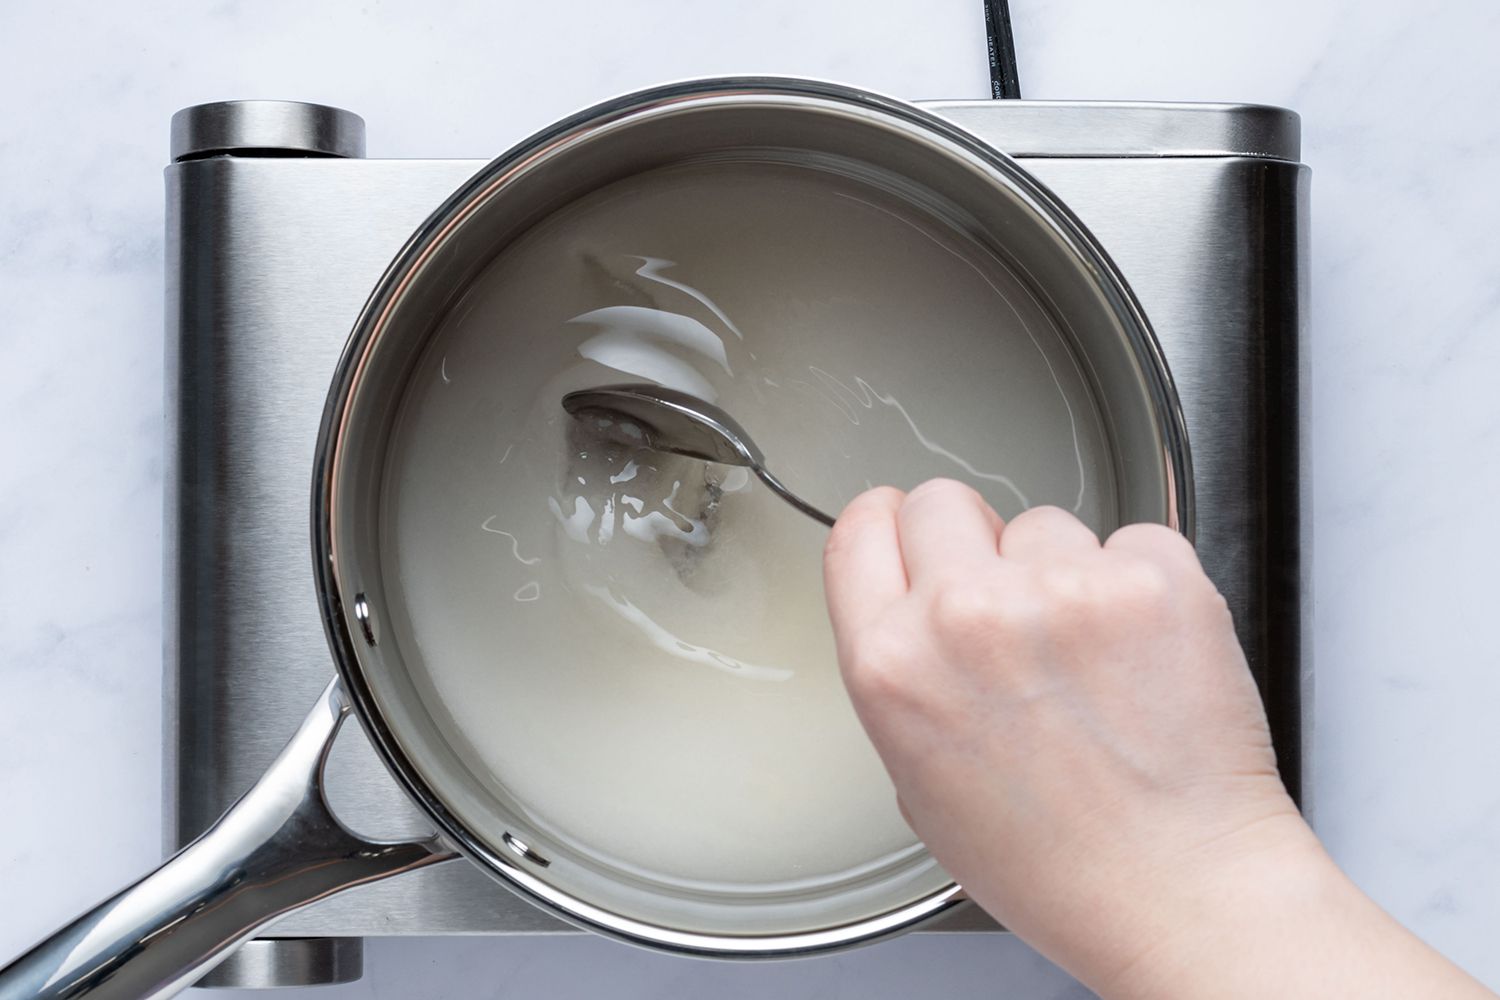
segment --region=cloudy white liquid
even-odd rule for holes
[[[384,510],[384,560],[411,625],[397,640],[435,714],[456,724],[470,770],[523,807],[539,830],[622,869],[674,884],[713,887],[819,882],[919,848],[841,687],[821,589],[820,552],[827,531],[777,499],[744,471],[617,445],[565,414],[558,400],[569,390],[611,382],[656,381],[715,402],[746,426],[781,479],[817,506],[833,512],[871,484],[910,486],[937,475],[971,482],[1006,516],[1041,502],[1069,508],[1100,529],[1111,527],[1116,503],[1100,421],[1076,364],[1036,302],[999,261],[875,187],[810,168],[750,162],[705,164],[647,174],[618,184],[545,221],[497,260],[441,324],[401,407]]]

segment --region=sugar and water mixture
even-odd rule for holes
[[[733,414],[761,446],[779,476],[812,503],[833,513],[871,484],[912,485],[937,475],[967,480],[1007,517],[1032,504],[1054,503],[1107,530],[1116,515],[1106,436],[1079,367],[1024,284],[965,237],[875,185],[805,166],[747,160],[676,167],[623,180],[549,218],[501,255],[446,317],[418,367],[396,423],[383,518],[383,560],[412,624],[400,647],[433,713],[457,725],[473,773],[524,807],[538,829],[622,870],[675,885],[708,888],[811,884],[920,850],[842,689],[824,604],[819,563],[826,530],[782,503],[745,471],[615,444],[567,416],[558,402],[566,391],[608,383],[653,381],[701,396]]]

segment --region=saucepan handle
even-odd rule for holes
[[[261,779],[204,834],[138,882],[96,906],[0,971],[0,1000],[59,1000],[89,996],[93,1000],[136,1000],[167,997],[185,989],[265,925],[291,910],[349,888],[454,857],[435,841],[375,843],[356,836],[341,825],[328,808],[322,789],[323,766],[350,704],[339,680],[332,681],[293,738]]]

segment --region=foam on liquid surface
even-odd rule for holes
[[[625,870],[683,886],[807,885],[919,850],[840,684],[821,586],[820,553],[827,531],[779,501],[745,471],[624,446],[565,414],[558,400],[569,390],[611,382],[656,381],[718,403],[746,426],[784,482],[831,513],[872,483],[907,487],[937,475],[967,480],[1007,517],[1040,502],[1070,508],[1100,530],[1113,526],[1115,502],[1103,430],[1076,363],[1027,289],[1000,263],[957,234],[870,185],[792,164],[719,162],[655,172],[621,182],[548,219],[496,260],[441,325],[407,392],[393,445],[383,527],[384,563],[412,625],[400,648],[436,714],[457,724],[471,770],[525,808],[538,829]]]

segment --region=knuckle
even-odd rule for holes
[[[1060,524],[1070,524],[1079,520],[1072,513],[1053,505],[1040,505],[1026,509],[1010,521],[1007,530],[1013,530],[1017,527],[1029,528],[1044,528]]]
[[[948,584],[932,595],[928,607],[929,625],[939,646],[949,654],[967,662],[982,660],[998,649],[1047,633],[1054,628],[1060,615],[1034,587],[999,584],[995,581],[982,581]]]
[[[945,501],[982,499],[977,491],[970,486],[957,480],[946,478],[937,478],[923,482],[908,493],[905,502],[927,502],[933,500]]]
[[[1001,552],[1038,566],[1047,565],[1056,557],[1073,558],[1083,551],[1082,540],[1089,539],[1089,549],[1096,549],[1099,543],[1097,534],[1087,524],[1070,512],[1054,506],[1040,506],[1027,509],[1003,526],[1001,540]]]
[[[1172,602],[1175,590],[1171,574],[1161,564],[1145,558],[1131,557],[1119,559],[1113,568],[1112,576],[1114,594],[1112,599],[1136,613],[1151,613]]]
[[[1166,553],[1191,553],[1196,559],[1196,553],[1191,544],[1179,531],[1161,524],[1145,522],[1126,525],[1113,532],[1105,544],[1105,548],[1116,549],[1127,546]]]
[[[1047,605],[1066,610],[1072,610],[1092,604],[1097,598],[1098,590],[1085,567],[1069,564],[1053,564],[1040,569],[1035,576],[1035,587]]]
[[[849,524],[867,524],[871,522],[889,518],[894,510],[898,508],[905,495],[895,487],[883,486],[862,492],[848,503],[835,521],[833,530],[838,531],[841,524],[847,530]]]
[[[1213,615],[1229,615],[1228,604],[1204,570],[1192,543],[1178,531],[1160,524],[1137,524],[1118,529],[1109,541],[1124,538],[1126,543],[1105,546],[1118,571],[1127,578],[1121,585],[1137,605],[1161,605],[1169,601],[1195,613],[1204,612]]]
[[[1002,603],[989,587],[967,581],[945,583],[937,588],[931,598],[929,612],[933,626],[940,632],[951,639],[962,641],[982,636],[994,630],[1002,613]]]
[[[875,487],[864,492],[855,497],[849,504],[849,508],[862,510],[873,509],[885,513],[896,508],[906,495],[898,488],[889,485]]]
[[[891,521],[894,510],[899,506],[903,493],[891,487],[881,487],[862,494],[849,503],[836,519],[825,541],[824,550],[825,561],[837,562],[860,545],[860,540],[871,530]]]
[[[910,643],[891,630],[875,629],[861,637],[849,653],[846,682],[856,700],[867,703],[899,704],[909,701],[913,692],[915,655]]]

